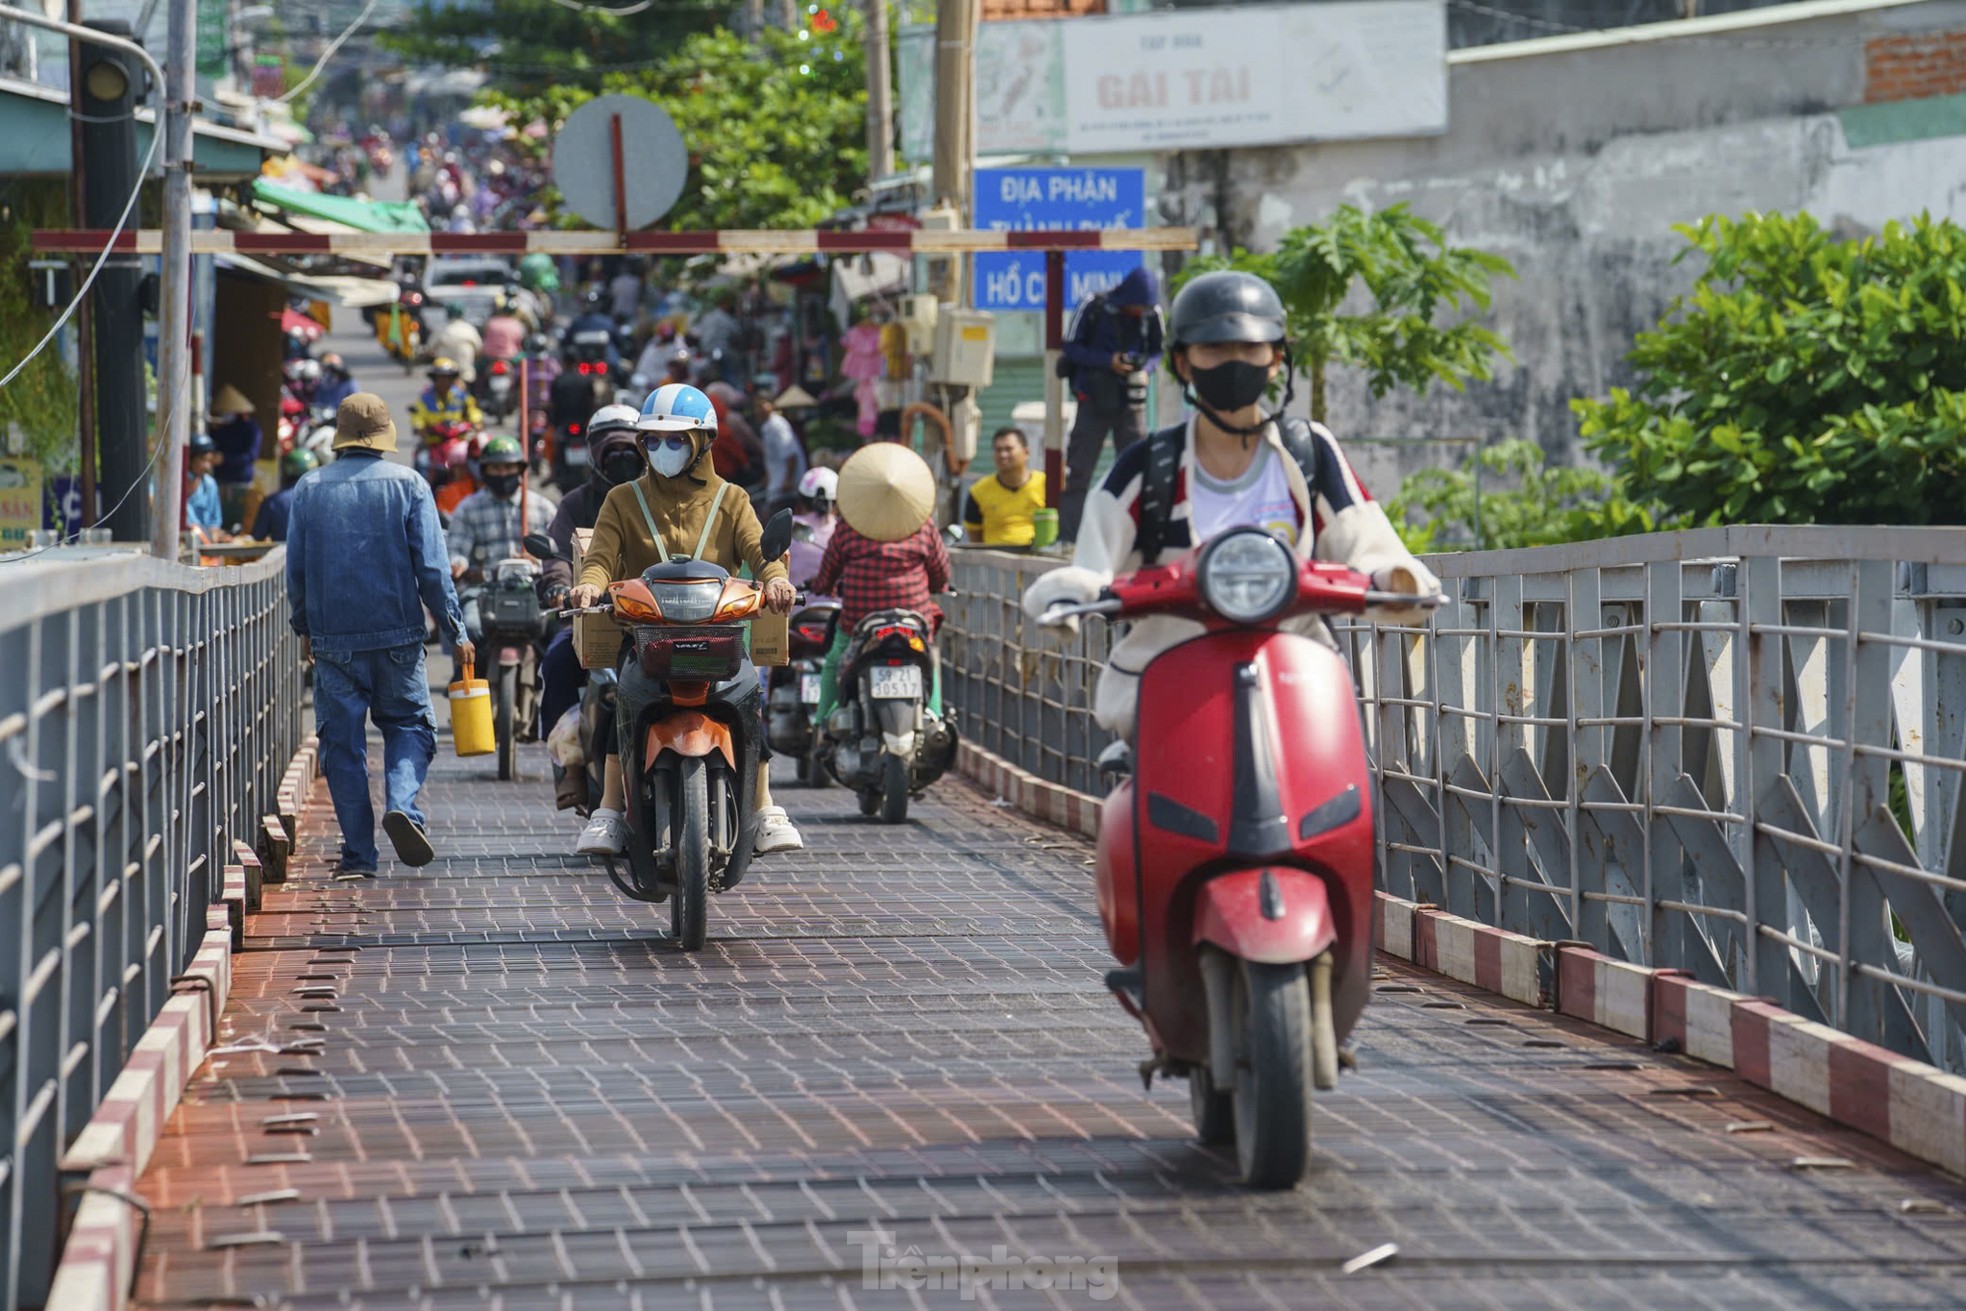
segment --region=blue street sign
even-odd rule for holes
[[[1015,230],[1132,228],[1144,226],[1144,168],[1046,168],[979,169],[974,176],[975,227],[988,230]],[[1045,307],[1045,254],[1037,251],[977,254],[975,260],[976,308],[993,311],[1043,311]],[[1090,295],[1106,290],[1144,262],[1140,251],[1069,252],[1066,259],[1065,307],[1067,316]]]

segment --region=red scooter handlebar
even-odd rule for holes
[[[1083,603],[1054,603],[1040,622],[1053,625],[1078,616],[1134,617],[1155,613],[1185,613],[1196,619],[1220,618],[1203,593],[1193,554],[1173,564],[1148,568],[1115,578],[1099,597]],[[1375,589],[1366,575],[1342,566],[1306,561],[1299,568],[1295,597],[1272,616],[1272,620],[1303,613],[1356,614],[1375,607],[1414,607],[1430,610],[1446,602],[1442,594],[1419,595]]]

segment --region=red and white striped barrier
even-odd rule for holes
[[[782,255],[889,253],[901,255],[937,255],[1000,251],[1069,251],[1076,250],[1187,251],[1198,248],[1198,235],[1192,227],[1076,230],[756,230],[640,231],[619,236],[611,231],[539,231],[476,233],[252,233],[215,229],[191,232],[192,254],[389,256],[396,255],[576,255],[622,253],[680,256],[757,254]],[[96,254],[106,248],[145,256],[163,253],[161,229],[125,230],[112,241],[108,229],[43,229],[32,233],[31,249],[39,253]]]

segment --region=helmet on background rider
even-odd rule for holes
[[[803,507],[814,513],[830,514],[837,498],[838,484],[838,473],[822,466],[807,470],[798,483],[797,494]]]
[[[552,341],[545,333],[535,332],[527,336],[524,343],[524,350],[530,355],[543,357],[550,354],[552,350]]]
[[[638,425],[641,415],[634,407],[623,404],[613,404],[596,411],[588,422],[587,432],[591,463],[597,477],[606,485],[619,485],[639,477],[648,468]]]
[[[1169,367],[1183,383],[1183,398],[1222,430],[1251,439],[1285,410],[1292,396],[1292,367],[1284,307],[1274,287],[1261,277],[1241,271],[1225,270],[1198,275],[1181,289],[1170,308],[1167,336]],[[1285,384],[1283,397],[1274,413],[1263,416],[1254,427],[1245,428],[1227,421],[1219,411],[1240,409],[1263,399],[1275,366],[1235,360],[1203,370],[1188,369],[1183,377],[1187,348],[1193,345],[1274,344],[1281,348],[1281,369]]]
[[[654,472],[665,477],[677,477],[689,472],[706,456],[718,430],[718,414],[710,398],[696,387],[680,383],[668,383],[652,392],[643,404],[636,424]]]
[[[459,364],[447,357],[437,357],[432,363],[426,374],[440,389],[449,385],[443,380],[447,379],[454,383],[462,375]]]
[[[291,486],[307,473],[319,467],[319,461],[311,451],[304,449],[296,449],[287,452],[280,457],[279,468],[283,486]]]
[[[328,352],[322,356],[319,362],[321,368],[325,371],[330,371],[342,377],[351,376],[342,356],[335,352]]]
[[[517,492],[525,467],[525,458],[522,446],[514,436],[498,434],[485,441],[478,457],[483,485],[497,497],[506,498]]]

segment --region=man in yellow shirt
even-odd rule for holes
[[[964,518],[968,534],[986,546],[1031,547],[1035,536],[1034,513],[1045,506],[1045,476],[1030,469],[1028,439],[1021,429],[1013,426],[1000,429],[993,436],[994,473],[972,485],[966,500]]]

